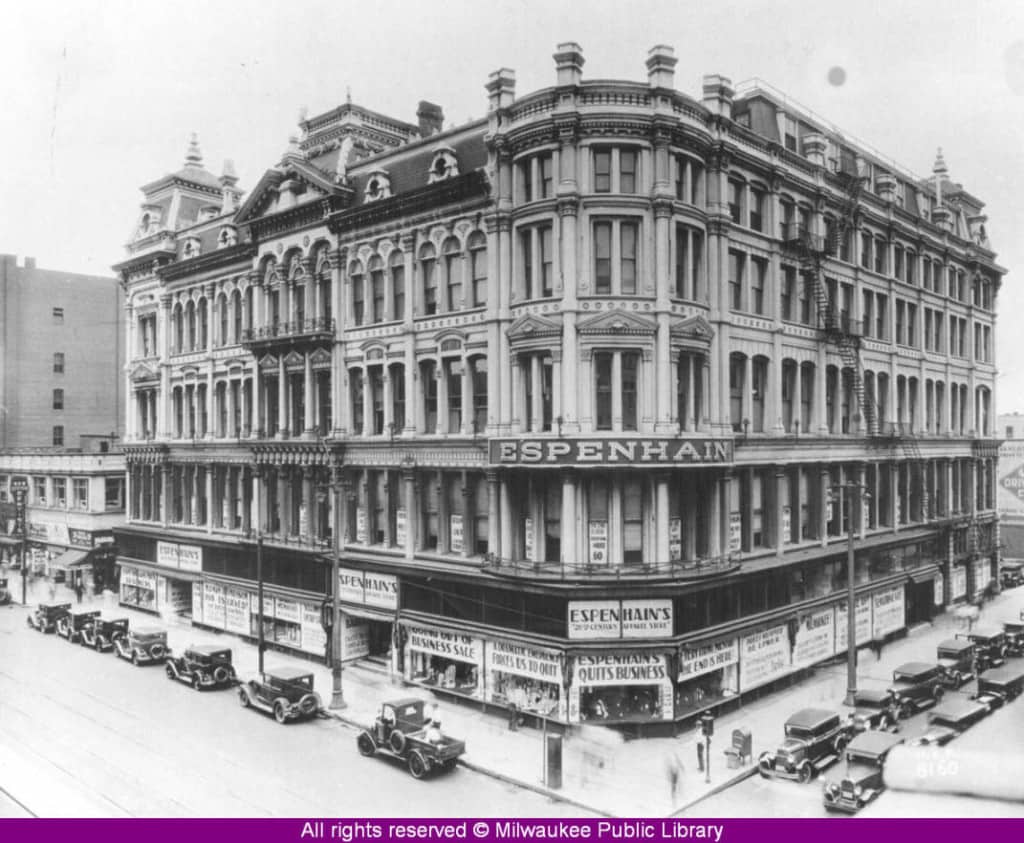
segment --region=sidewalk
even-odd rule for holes
[[[596,727],[567,734],[563,742],[563,782],[559,791],[544,787],[543,733],[529,728],[509,732],[505,711],[489,707],[487,712],[439,697],[444,731],[466,741],[467,750],[461,761],[466,767],[571,804],[589,812],[618,817],[685,815],[687,807],[716,792],[756,773],[756,759],[762,751],[774,749],[781,738],[783,721],[801,707],[812,706],[848,711],[842,704],[846,689],[846,670],[844,662],[815,670],[810,678],[716,718],[711,754],[710,782],[698,771],[692,730],[676,738],[651,738],[624,742],[614,731]],[[937,642],[961,628],[949,611],[930,624],[913,630],[904,638],[886,645],[879,660],[867,649],[859,651],[859,683],[865,687],[885,687],[895,667],[908,660],[933,660]],[[170,646],[177,652],[192,643],[214,643],[231,647],[240,677],[257,670],[257,648],[229,634],[195,628],[179,617],[161,619],[94,598],[84,600],[82,608],[101,608],[107,616],[129,616],[134,624],[166,626]],[[344,669],[343,682],[346,709],[329,714],[356,730],[372,723],[381,700],[411,692],[402,682],[368,667],[358,665]],[[313,671],[317,690],[326,703],[331,697],[331,675],[328,667],[270,650],[265,655],[266,667],[290,665]],[[724,752],[736,727],[752,730],[754,762],[739,769],[727,769]],[[981,625],[1013,617],[1024,607],[1024,588],[999,595],[982,610]],[[685,765],[674,805],[671,798],[665,759],[674,752]],[[29,605],[49,599],[49,583],[37,583],[28,596]],[[349,740],[353,766],[365,762],[356,751],[354,729],[341,740]],[[76,604],[74,593],[57,585],[56,600]],[[16,572],[10,574],[15,599],[20,601],[21,585]],[[411,693],[432,699],[431,691],[413,687]]]

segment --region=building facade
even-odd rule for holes
[[[21,266],[14,255],[0,255],[0,405],[0,449],[49,446],[76,447],[82,436],[106,438],[121,436],[125,415],[125,398],[121,373],[125,360],[123,345],[124,327],[123,291],[115,278],[38,269],[34,258],[25,258]]]
[[[1000,414],[997,420],[997,431],[1002,440],[999,452],[997,491],[997,504],[1000,520],[1000,534],[1003,554],[1005,558],[1024,559],[1024,414],[1018,413]]]
[[[489,76],[487,119],[444,131],[439,108],[422,102],[415,126],[348,104],[300,123],[301,134],[242,202],[232,171],[216,180],[193,151],[183,171],[146,187],[139,233],[118,269],[128,289],[128,526],[118,534],[122,569],[191,585],[193,623],[254,635],[255,541],[260,540],[269,601],[262,623],[277,645],[322,656],[321,603],[329,593],[329,548],[340,540],[345,658],[386,657],[406,681],[564,721],[668,725],[762,688],[845,651],[846,531],[857,538],[858,644],[890,636],[985,587],[998,557],[993,408],[995,303],[1002,273],[987,240],[981,203],[949,179],[940,155],[930,179],[916,179],[856,146],[764,85],[737,92],[725,77],[706,76],[701,100],[675,90],[672,48],[650,50],[647,82],[585,81],[581,48],[571,42],[557,48],[554,86],[516,98],[514,72],[502,69]]]

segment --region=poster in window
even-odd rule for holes
[[[872,634],[872,599],[870,595],[862,595],[857,597],[855,618],[856,630],[856,641],[857,647],[871,640]],[[836,654],[847,651],[847,617],[846,600],[837,604],[835,608],[836,644]]]
[[[452,553],[459,553],[463,552],[464,546],[463,519],[461,514],[452,514],[450,517],[450,545]]]
[[[524,554],[527,560],[533,560],[534,548],[534,536],[533,519],[527,516],[524,520]]]
[[[300,623],[300,615],[299,602],[278,597],[275,600],[275,615],[278,620],[296,624]]]
[[[320,608],[317,604],[304,602],[300,604],[301,618],[301,638],[299,646],[302,650],[313,654],[324,655],[326,651],[327,636],[321,624],[321,617]]]
[[[275,615],[275,600],[273,596],[264,593],[263,602],[263,618],[273,618]],[[259,615],[259,596],[258,592],[250,592],[250,610],[253,615]]]
[[[342,613],[342,640],[341,644],[342,660],[347,661],[362,658],[369,655],[369,624],[364,620],[352,617],[347,614]]]
[[[944,578],[942,574],[938,573],[933,581],[934,587],[934,596],[933,601],[935,606],[942,606],[944,602]]]
[[[892,588],[882,590],[873,594],[873,637],[877,640],[882,638],[889,633],[903,628],[905,624],[904,593],[904,586],[896,586]]]
[[[783,544],[787,544],[791,542],[791,532],[792,510],[790,506],[783,506],[782,511],[781,540]]]
[[[299,508],[299,536],[306,536],[310,534],[309,521],[309,514],[306,505],[301,504]]]
[[[396,544],[400,547],[404,547],[406,544],[407,517],[405,508],[398,508],[396,511],[395,521],[396,525]]]
[[[737,512],[731,512],[729,522],[729,550],[732,552],[740,551],[742,546],[742,522],[741,513]]]
[[[229,631],[246,635],[250,633],[250,601],[249,592],[240,589],[226,588],[225,593],[225,628]]]
[[[809,614],[800,618],[795,638],[793,653],[793,665],[799,667],[808,666],[832,657],[835,651],[835,630],[834,621],[835,613],[833,605]]]
[[[603,520],[597,521],[591,520],[589,524],[589,538],[590,564],[597,567],[607,566],[609,561],[608,554],[608,522]]]
[[[364,544],[369,544],[368,523],[366,508],[359,506],[356,511],[357,543]]]
[[[213,627],[223,629],[225,625],[225,600],[224,587],[217,583],[207,581],[203,583],[203,623]]]
[[[669,552],[670,560],[675,561],[679,561],[682,557],[681,549],[682,533],[682,525],[681,518],[675,517],[670,519],[669,524]]]
[[[767,683],[790,672],[791,668],[791,653],[787,627],[784,623],[743,637],[740,641],[740,666],[741,690],[745,691]]]
[[[965,567],[954,567],[951,574],[951,600],[956,600],[962,598],[966,595],[967,580]]]
[[[191,585],[192,607],[192,618],[193,622],[204,623],[203,610],[203,583],[194,581]]]

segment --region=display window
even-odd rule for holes
[[[675,716],[680,717],[692,712],[706,708],[736,695],[738,691],[738,668],[736,664],[714,670],[701,676],[679,684],[675,693]]]
[[[563,657],[559,652],[531,647],[514,642],[498,641],[487,641],[486,660],[487,701],[503,706],[515,706],[519,711],[557,719],[565,719],[564,697],[562,692],[563,672]]]
[[[585,654],[576,657],[570,701],[570,719],[574,722],[639,722],[671,719],[673,715],[673,685],[668,672],[667,659],[664,654],[642,652],[622,652],[596,655]]]
[[[475,697],[480,696],[483,690],[481,680],[483,657],[483,640],[474,637],[442,630],[417,627],[406,627],[406,680],[427,686],[435,687]]]
[[[132,568],[124,567],[122,571],[120,587],[120,602],[125,605],[149,611],[156,611],[158,607],[156,575],[150,572]]]

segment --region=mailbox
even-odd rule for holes
[[[752,735],[749,729],[738,728],[733,730],[732,735],[732,748],[741,761],[752,759]]]

